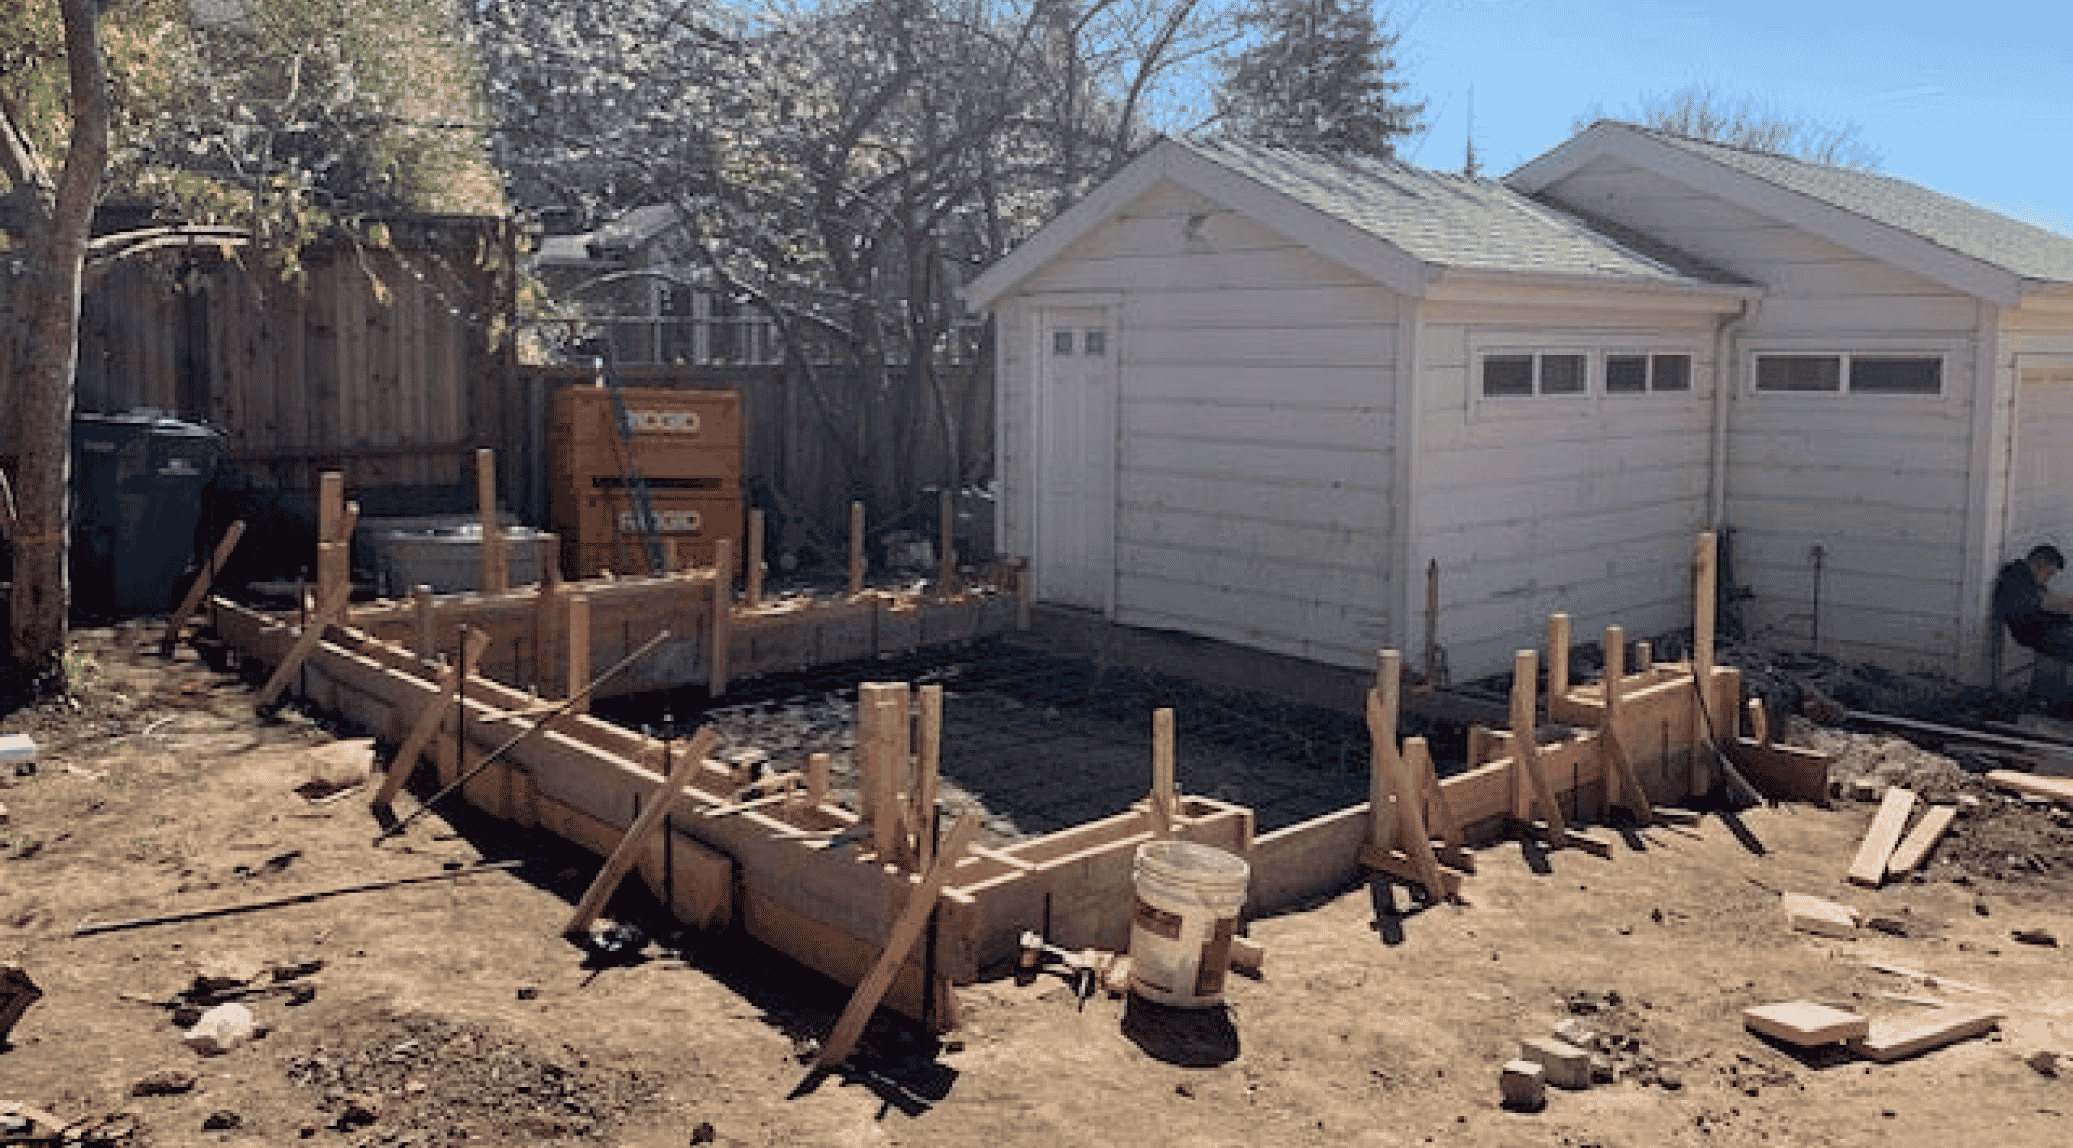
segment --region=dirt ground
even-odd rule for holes
[[[1610,857],[1501,844],[1479,851],[1460,906],[1415,908],[1402,888],[1368,887],[1249,926],[1268,954],[1263,976],[1231,978],[1225,1009],[1184,1012],[1098,994],[1080,1006],[1061,977],[1003,978],[960,990],[968,1026],[941,1042],[880,1019],[850,1071],[812,1082],[801,1060],[830,1028],[847,992],[736,936],[675,936],[631,896],[615,907],[658,937],[623,961],[585,953],[558,936],[597,859],[462,813],[430,817],[385,846],[361,801],[316,805],[300,793],[332,732],[305,716],[255,720],[247,684],[181,658],[138,657],[105,630],[80,635],[84,685],[74,699],[0,717],[0,732],[31,732],[44,750],[33,776],[0,776],[0,960],[17,962],[44,991],[0,1050],[0,1100],[33,1104],[113,1144],[1045,1145],[1936,1145],[2063,1145],[2073,1110],[2073,814],[1995,796],[1948,760],[1890,737],[1795,726],[1795,735],[1838,754],[1837,776],[1905,782],[1939,798],[1982,796],[1920,878],[1867,891],[1842,880],[1876,803],[1763,808],[1608,838]],[[1788,999],[1828,1003],[1880,1018],[1927,1015],[1937,1000],[2004,1011],[1999,1032],[1883,1066],[1832,1049],[1802,1053],[1743,1031],[1741,1008]],[[1584,1091],[1552,1091],[1538,1114],[1501,1108],[1497,1075],[1520,1043],[1574,1017],[1607,1038],[1616,1079]],[[195,993],[198,974],[239,985],[265,1035],[217,1056],[190,1051],[170,1005],[217,999]],[[75,925],[280,898],[363,882],[438,873],[448,878],[223,916],[77,937]],[[1788,931],[1779,891],[1807,892],[1858,908],[1878,926],[1840,941]],[[1873,970],[1873,962],[1934,974],[1931,980]],[[518,865],[469,873],[479,860]]]

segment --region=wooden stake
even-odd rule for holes
[[[490,643],[491,635],[486,631],[463,626],[463,643],[456,655],[456,664],[443,668],[439,677],[440,695],[421,711],[397,755],[391,762],[377,791],[370,801],[370,806],[377,809],[388,808],[415,768],[421,754],[441,725],[445,716],[460,700],[464,667],[479,666],[481,655]]]
[[[953,593],[956,587],[955,516],[954,494],[949,488],[939,490],[940,545],[939,554],[939,571],[936,590],[939,595],[947,595]]]
[[[718,742],[718,733],[710,726],[702,726],[694,736],[683,757],[674,764],[662,786],[655,792],[620,841],[584,895],[563,931],[566,937],[586,934],[627,871],[637,860],[655,831],[660,828],[685,787],[702,769],[704,760]]]
[[[1515,768],[1523,767],[1528,785],[1525,789],[1526,799],[1522,815],[1528,814],[1536,804],[1547,823],[1546,839],[1550,848],[1559,848],[1567,843],[1568,836],[1565,819],[1541,765],[1536,738],[1537,682],[1537,653],[1530,649],[1516,652],[1511,714],[1513,736],[1511,749]]]
[[[227,561],[245,530],[245,524],[241,519],[233,522],[215,549],[209,562],[199,573],[171,618],[160,643],[161,657],[171,657],[185,627],[203,598],[211,587],[214,577]]]
[[[1436,903],[1451,896],[1453,891],[1440,869],[1431,846],[1430,834],[1424,819],[1422,789],[1413,779],[1394,743],[1396,737],[1380,690],[1370,690],[1367,701],[1366,712],[1370,736],[1377,748],[1376,761],[1378,771],[1384,775],[1386,788],[1395,794],[1395,813],[1400,850],[1409,861],[1419,883],[1423,885],[1429,900]],[[1371,822],[1380,823],[1388,816],[1389,805],[1385,796],[1384,803],[1371,805]],[[1380,851],[1380,841],[1371,842],[1371,850]]]
[[[764,513],[761,509],[750,509],[748,517],[746,548],[744,605],[751,610],[758,609],[761,603],[764,563],[763,553],[765,528]]]
[[[806,779],[806,800],[809,805],[817,808],[825,803],[829,789],[831,769],[831,755],[824,752],[810,754]]]
[[[1714,715],[1717,711],[1713,670],[1715,651],[1716,575],[1715,533],[1708,531],[1699,533],[1694,548],[1694,607],[1692,672],[1698,696],[1705,704],[1697,707],[1693,715],[1689,792],[1696,794],[1709,791],[1712,784],[1711,754],[1704,749],[1725,735],[1714,727]],[[1729,723],[1736,719],[1731,707],[1721,715]]]
[[[938,796],[943,705],[943,687],[932,683],[919,689],[919,741],[909,822],[915,828],[917,867],[925,870],[933,863],[935,845],[936,807]]]
[[[1654,666],[1654,654],[1651,642],[1638,640],[1635,644],[1635,660],[1634,673],[1638,675],[1647,675],[1653,672]]]
[[[1651,825],[1657,821],[1652,805],[1633,768],[1620,729],[1624,688],[1625,637],[1623,627],[1615,625],[1607,627],[1603,641],[1605,706],[1600,731],[1601,746],[1606,756],[1606,802],[1628,808],[1642,825]]]
[[[1768,747],[1771,743],[1771,731],[1767,711],[1761,698],[1753,697],[1747,700],[1746,709],[1751,738],[1761,746]]]
[[[316,609],[308,619],[295,643],[255,699],[255,708],[263,711],[272,707],[289,681],[321,640],[332,621],[345,605],[350,589],[348,585],[333,587],[328,595],[320,600]]]
[[[509,578],[508,543],[497,514],[497,480],[494,450],[482,448],[475,452],[477,479],[478,508],[481,520],[482,540],[480,549],[481,567],[481,589],[486,594],[503,594],[508,590]]]
[[[436,603],[432,587],[427,584],[419,584],[413,589],[416,623],[416,654],[421,661],[431,663],[437,656]]]
[[[853,598],[862,593],[865,569],[864,540],[865,528],[865,509],[862,501],[853,501],[850,510],[849,589],[849,596]]]
[[[561,603],[563,589],[559,579],[542,580],[538,588],[532,625],[534,656],[533,687],[547,696],[552,696],[556,685],[554,672],[557,662],[557,639],[562,610]]]
[[[889,932],[886,944],[873,968],[857,988],[816,1060],[816,1069],[825,1070],[843,1062],[849,1056],[868,1021],[932,915],[940,891],[976,835],[980,821],[975,813],[968,811],[959,818],[926,874],[908,897],[907,904]]]
[[[1397,756],[1396,741],[1399,715],[1400,653],[1393,649],[1378,651],[1375,684],[1370,690],[1366,705],[1368,726],[1371,739],[1370,818],[1370,845],[1378,850],[1387,847],[1388,828],[1393,824],[1388,814],[1391,774],[1388,762]]]
[[[1548,691],[1550,698],[1566,698],[1570,688],[1570,669],[1569,658],[1571,643],[1571,619],[1566,613],[1554,613],[1549,616]]]
[[[1175,785],[1175,738],[1174,711],[1170,708],[1160,708],[1153,712],[1153,783],[1148,802],[1153,838],[1162,840],[1171,837],[1177,808],[1177,797]]]
[[[1490,745],[1493,733],[1487,728],[1480,725],[1471,725],[1467,732],[1466,759],[1466,768],[1473,769],[1481,766],[1491,760]]]
[[[327,588],[350,580],[349,556],[334,549],[327,549],[326,544],[339,541],[346,514],[343,473],[335,471],[327,471],[320,475],[318,512],[317,555],[318,599],[322,599]]]
[[[894,861],[902,855],[905,833],[903,813],[897,797],[908,762],[908,684],[901,682],[867,682],[859,685],[858,715],[861,727],[858,742],[859,796],[864,819],[870,824],[874,850],[881,861]]]
[[[1421,736],[1405,739],[1403,756],[1417,786],[1422,793],[1428,828],[1437,829],[1446,847],[1446,861],[1458,868],[1473,871],[1473,864],[1466,852],[1465,831],[1453,811],[1444,786],[1440,782],[1426,739]]]
[[[565,628],[567,688],[564,697],[579,699],[572,712],[585,714],[589,707],[583,691],[589,683],[591,667],[591,650],[589,596],[580,590],[567,595],[567,620]]]
[[[715,542],[715,552],[708,690],[710,697],[719,697],[725,693],[727,684],[732,604],[732,539],[722,538]]]

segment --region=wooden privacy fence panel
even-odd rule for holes
[[[524,419],[502,405],[514,361],[509,350],[515,232],[501,219],[428,217],[387,222],[386,245],[327,239],[303,251],[299,273],[286,276],[252,256],[199,244],[116,265],[83,299],[76,403],[79,410],[123,411],[146,406],[224,430],[226,471],[255,487],[314,492],[320,470],[341,469],[361,500],[384,488],[465,490],[475,446],[491,445]],[[17,310],[18,280],[0,279],[0,317]],[[12,406],[15,379],[0,361],[0,406]],[[14,453],[10,427],[0,422],[0,453]],[[423,493],[405,493],[399,502],[423,501]]]

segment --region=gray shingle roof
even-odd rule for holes
[[[1627,128],[1739,172],[1885,225],[1896,228],[2026,279],[2073,283],[2073,239],[1887,175],[1830,166],[1779,155],[1712,143],[1661,131],[1622,124]]]
[[[1531,199],[1495,180],[1429,171],[1396,160],[1311,153],[1228,140],[1191,139],[1175,141],[1208,160],[1387,241],[1425,263],[1466,270],[1581,276],[1674,284],[1742,284],[1746,281],[1669,247],[1583,217],[1560,206]]]

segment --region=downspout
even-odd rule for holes
[[[1714,358],[1715,372],[1710,452],[1709,503],[1708,528],[1718,533],[1725,525],[1725,487],[1727,472],[1728,405],[1735,376],[1732,356],[1733,338],[1746,323],[1754,318],[1759,301],[1744,298],[1738,314],[1717,319],[1714,341]]]

